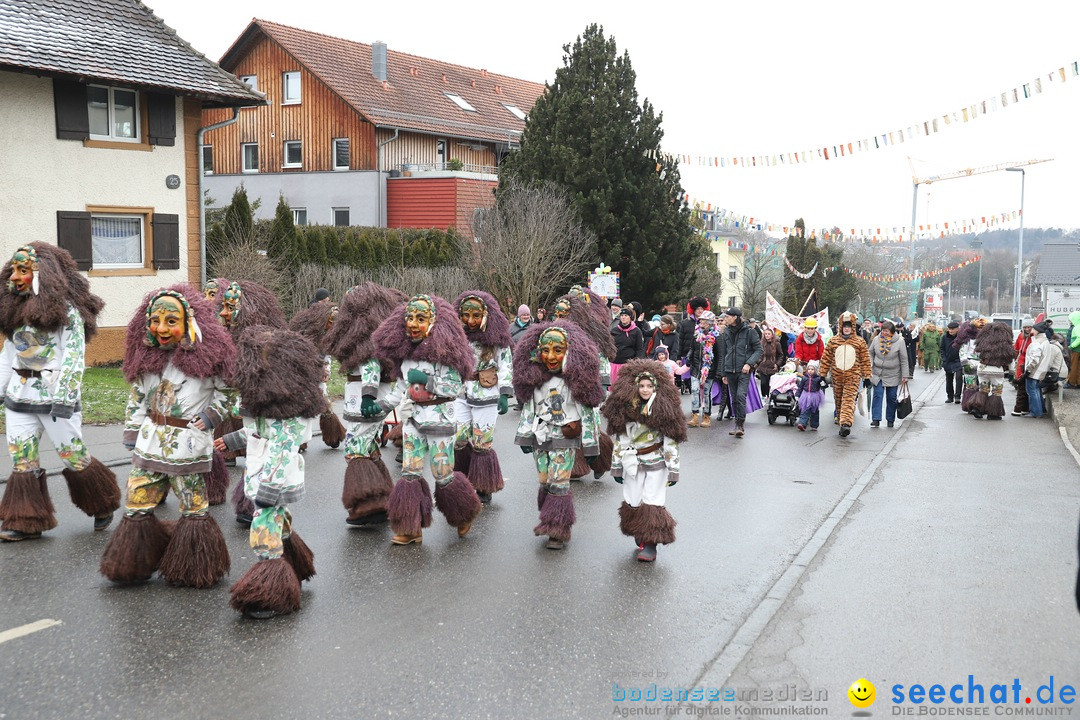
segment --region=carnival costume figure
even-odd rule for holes
[[[342,299],[337,320],[324,339],[324,351],[339,361],[340,372],[346,376],[343,418],[347,425],[345,439],[345,455],[346,465],[342,501],[347,513],[346,523],[352,526],[366,526],[386,522],[387,507],[393,486],[391,476],[381,457],[380,438],[386,416],[393,407],[386,401],[391,389],[391,367],[376,358],[372,335],[382,321],[408,298],[400,291],[369,282],[349,289]]]
[[[245,419],[242,439],[232,440],[231,434],[220,441],[227,445],[243,445],[247,451],[243,486],[246,495],[257,508],[250,528],[249,543],[259,560],[231,587],[231,607],[257,620],[300,609],[300,583],[314,575],[313,554],[296,532],[289,506],[303,496],[305,463],[299,448],[310,439],[314,419],[324,412],[327,403],[322,389],[323,367],[319,352],[307,337],[296,332],[264,326],[252,326],[242,333],[237,351],[237,369],[231,384],[239,392],[241,413]]]
[[[492,296],[478,289],[462,292],[454,303],[475,357],[472,378],[464,382],[462,393],[455,401],[455,417],[458,427],[455,448],[455,469],[465,473],[483,503],[490,502],[492,494],[504,488],[504,481],[498,457],[493,446],[496,418],[508,411],[509,397],[513,395],[511,344],[509,322]]]
[[[928,372],[935,372],[941,368],[940,344],[942,334],[933,323],[928,323],[922,330],[919,335],[919,341],[922,354],[924,370]]]
[[[616,440],[612,472],[617,482],[623,484],[623,501],[619,509],[620,528],[624,535],[633,537],[638,548],[636,559],[646,562],[655,561],[658,544],[672,544],[675,540],[675,521],[665,506],[667,488],[679,481],[679,443],[686,441],[687,427],[682,413],[680,396],[671,378],[659,362],[647,360],[631,360],[621,370],[602,411],[608,422],[608,430]]]
[[[979,419],[985,414],[988,419],[1000,419],[1006,414],[1002,394],[1005,376],[1017,356],[1013,343],[1012,331],[1010,327],[1002,323],[988,322],[978,333],[975,340],[975,350],[978,356],[977,375],[978,389],[971,403],[972,414]]]
[[[39,444],[42,434],[48,435],[64,465],[63,473],[73,504],[93,519],[94,530],[103,530],[111,524],[114,512],[119,508],[120,494],[114,473],[90,455],[82,439],[81,388],[85,364],[85,342],[97,332],[97,317],[105,303],[90,292],[88,280],[80,274],[70,253],[51,244],[36,242],[19,247],[0,271],[0,330],[5,338],[0,360],[0,394],[5,410],[6,430],[13,467],[0,502],[0,540],[11,541],[40,538],[42,533],[57,526],[44,469],[40,467]]]
[[[340,419],[332,409],[327,390],[327,384],[330,378],[331,368],[331,356],[322,351],[324,339],[335,323],[339,310],[337,305],[327,300],[317,302],[295,314],[289,324],[290,329],[303,335],[320,351],[320,362],[322,369],[322,377],[320,388],[326,400],[326,409],[318,418],[322,440],[328,447],[337,449],[345,438],[346,431]]]
[[[568,293],[557,300],[553,309],[553,318],[558,319],[565,318],[575,323],[596,345],[599,350],[600,370],[600,381],[605,388],[611,385],[611,362],[616,358],[616,349],[605,304],[602,298],[590,289],[575,285]],[[597,480],[611,469],[614,444],[610,436],[601,430],[599,434],[600,453],[588,458],[579,447],[575,457],[575,463],[571,473],[571,479],[583,477],[591,471]],[[586,412],[598,412],[597,408]]]
[[[424,461],[428,457],[435,484],[435,504],[462,538],[466,536],[482,506],[474,488],[463,473],[454,471],[454,441],[457,430],[454,400],[461,392],[463,381],[469,379],[476,359],[453,306],[440,297],[417,295],[395,310],[376,330],[373,339],[377,356],[390,367],[390,376],[396,380],[393,390],[380,404],[385,411],[400,405],[403,428],[403,454],[402,475],[395,484],[389,500],[388,515],[395,534],[391,542],[401,545],[422,542],[422,528],[430,526],[432,514],[431,491],[423,475]]]
[[[539,323],[528,329],[514,349],[514,384],[516,397],[522,408],[515,441],[525,453],[534,453],[540,486],[538,497],[540,522],[534,529],[534,534],[548,537],[547,548],[560,550],[570,538],[572,526],[576,519],[570,483],[570,475],[577,447],[582,447],[586,458],[599,454],[599,418],[596,409],[604,402],[604,391],[599,379],[598,349],[577,325],[564,319],[549,323]]]
[[[256,283],[243,280],[234,283],[220,277],[217,281],[219,290],[215,298],[215,308],[219,322],[226,328],[235,345],[246,328],[258,325],[263,325],[278,328],[286,328],[287,324],[276,295],[268,289]],[[235,459],[236,452],[230,450],[223,454],[215,452],[214,469],[208,480],[208,493],[211,504],[224,502],[229,480],[227,474],[222,482],[218,468],[224,469],[224,459]],[[242,428],[243,423],[239,416],[238,393],[230,387],[227,391],[230,402],[230,415],[215,430],[215,439]],[[232,497],[237,523],[249,525],[254,514],[254,506],[245,496],[242,482],[235,486]]]
[[[963,390],[961,396],[961,409],[965,412],[973,412],[972,404],[978,392],[978,372],[979,358],[975,346],[975,339],[980,329],[985,325],[986,319],[981,317],[969,322],[964,322],[960,327],[953,345],[959,352],[963,376]]]
[[[236,351],[228,332],[213,320],[213,310],[194,286],[179,284],[149,294],[128,325],[123,371],[132,388],[127,407],[123,441],[132,451],[132,469],[127,482],[126,513],[106,546],[100,565],[101,572],[112,581],[122,583],[144,582],[156,571],[171,585],[205,588],[214,585],[231,567],[223,534],[208,510],[205,475],[211,469],[212,431],[231,411],[227,382],[235,370]],[[180,519],[171,532],[153,513],[170,486],[179,501]]]
[[[839,319],[839,332],[830,339],[822,354],[819,367],[819,374],[826,379],[831,371],[835,406],[838,412],[840,428],[839,433],[840,437],[847,437],[852,427],[861,383],[871,377],[871,361],[866,343],[857,333],[858,322],[855,314],[851,311],[842,313]]]

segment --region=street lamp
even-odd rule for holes
[[[1018,256],[1014,282],[1013,317],[1012,327],[1015,331],[1021,328],[1020,317],[1020,293],[1022,278],[1022,263],[1023,241],[1024,218],[1023,214],[1024,202],[1024,189],[1026,178],[1026,174],[1024,168],[1010,167],[1005,171],[1020,172],[1022,177],[1021,188],[1020,223],[1018,245]]]
[[[981,283],[982,279],[982,257],[980,253],[979,257],[978,286],[976,298],[977,312],[981,314],[982,292],[982,287]],[[970,246],[977,252],[983,247],[983,242],[976,237],[970,242]]]

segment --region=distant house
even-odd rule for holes
[[[1073,242],[1063,243],[1043,243],[1039,265],[1034,279],[1035,283],[1041,286],[1041,294],[1046,314],[1053,322],[1054,327],[1060,331],[1067,327],[1069,314],[1080,310],[1080,243]]]
[[[239,123],[208,134],[202,164],[210,194],[221,206],[242,183],[251,199],[262,200],[257,217],[272,217],[280,194],[288,200],[298,224],[353,225],[468,229],[473,208],[491,205],[498,164],[519,143],[527,115],[545,85],[394,51],[379,41],[370,45],[256,19],[252,21],[221,59],[221,65],[267,96],[269,106],[242,110]],[[204,112],[205,125],[225,118],[223,110]]]
[[[142,4],[128,0],[37,0],[0,3],[0,133],[6,142],[0,202],[0,246],[4,261],[19,244],[29,241],[52,241],[70,251],[81,269],[87,271],[93,291],[108,303],[100,320],[101,332],[88,346],[88,362],[114,361],[123,357],[125,327],[141,297],[154,288],[183,281],[199,282],[201,271],[199,236],[200,201],[196,140],[204,108],[261,104],[262,97],[193,49]]]

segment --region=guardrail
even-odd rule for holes
[[[463,164],[452,162],[443,162],[441,163],[408,163],[396,165],[393,169],[403,173],[407,171],[414,174],[428,172],[461,172],[493,175],[498,173],[498,168],[494,166]]]

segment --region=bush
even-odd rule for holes
[[[476,288],[476,278],[466,269],[455,267],[426,268],[422,267],[359,269],[341,266],[327,267],[307,263],[299,267],[291,281],[291,294],[283,304],[292,312],[305,308],[317,289],[326,287],[334,301],[338,302],[349,288],[366,281],[372,281],[385,286],[398,288],[410,296],[419,293],[435,294],[452,302],[464,290]]]

